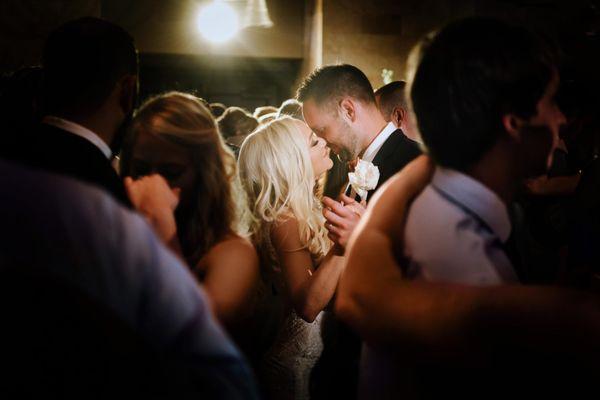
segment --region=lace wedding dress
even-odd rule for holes
[[[274,257],[269,257],[271,266],[266,269],[263,279],[265,293],[262,297],[260,309],[273,314],[273,310],[280,309],[278,328],[273,343],[265,354],[259,367],[259,374],[265,397],[273,400],[294,399],[310,399],[310,379],[311,373],[323,350],[323,343],[321,333],[323,316],[325,311],[320,312],[312,323],[306,322],[297,315],[290,303],[285,288],[281,271]],[[270,254],[274,255],[272,248]]]

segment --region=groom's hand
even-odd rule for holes
[[[326,219],[326,227],[329,232],[328,236],[334,243],[342,249],[346,249],[345,248],[351,235],[365,210],[365,204],[359,203],[347,196],[343,195],[340,198],[341,202],[336,201],[328,197],[323,198],[324,209],[323,214]]]

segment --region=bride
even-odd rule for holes
[[[254,218],[250,228],[261,257],[263,289],[263,305],[256,314],[270,313],[272,317],[278,308],[281,312],[276,337],[263,358],[258,372],[269,399],[309,399],[309,382],[310,374],[323,349],[320,325],[324,309],[333,297],[340,276],[344,266],[342,257],[336,255],[336,249],[328,238],[317,193],[317,179],[333,166],[324,140],[316,137],[305,123],[285,116],[260,128],[246,139],[240,151],[239,162],[240,176],[248,196]]]

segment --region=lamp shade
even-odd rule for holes
[[[257,26],[258,27],[272,27],[273,23],[270,18],[268,8],[265,0],[247,0],[246,5],[246,9],[244,14],[242,26],[245,27]]]

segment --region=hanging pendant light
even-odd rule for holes
[[[243,27],[252,27],[250,26],[263,27],[268,28],[273,26],[273,22],[270,18],[268,8],[265,0],[247,0],[246,5],[246,9],[244,14],[243,23]]]
[[[233,38],[237,34],[240,29],[238,15],[235,9],[226,2],[222,0],[215,0],[203,6],[199,11],[197,18],[197,25],[200,32],[203,37],[210,42],[215,43],[223,43]]]

